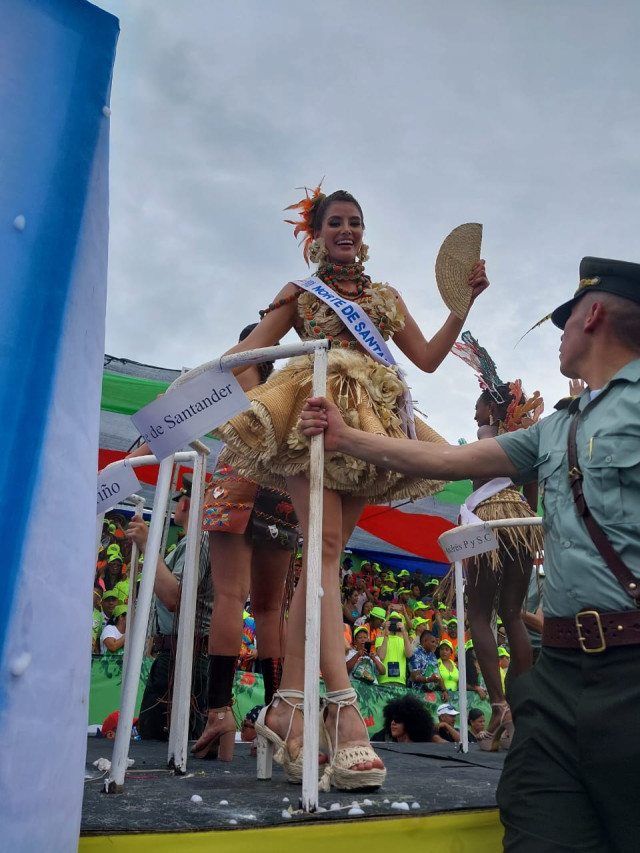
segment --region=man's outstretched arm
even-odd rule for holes
[[[498,476],[517,477],[517,470],[497,441],[489,439],[466,445],[456,446],[393,438],[366,433],[348,426],[343,420],[337,407],[323,397],[309,399],[301,413],[302,432],[308,437],[324,433],[325,451],[337,451],[363,460],[380,467],[412,476],[447,480],[472,479],[487,479]]]

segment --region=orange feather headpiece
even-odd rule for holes
[[[303,256],[308,266],[309,264],[309,252],[310,246],[313,240],[313,212],[316,207],[326,196],[321,191],[322,179],[314,191],[304,187],[305,193],[305,197],[298,202],[285,208],[285,210],[297,210],[300,214],[300,220],[296,221],[292,220],[285,220],[286,223],[294,225],[294,237],[298,237],[302,232],[303,236],[299,244],[303,246]]]
[[[513,398],[508,407],[504,423],[506,431],[511,432],[521,428],[525,428],[537,422],[544,410],[544,402],[539,391],[535,391],[531,397],[527,398],[523,391],[521,380],[517,379],[514,383],[510,383],[510,392]],[[524,402],[520,404],[516,402],[525,396]]]

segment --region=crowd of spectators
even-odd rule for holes
[[[449,703],[451,694],[456,695],[460,689],[458,661],[460,648],[466,656],[466,689],[475,692],[479,699],[486,699],[486,689],[474,654],[472,638],[467,628],[460,630],[452,608],[438,599],[439,579],[425,577],[419,569],[411,573],[405,569],[395,573],[365,559],[356,571],[353,558],[346,556],[341,567],[346,664],[350,679],[368,684],[392,684],[406,687],[409,691],[399,704],[394,699],[385,710],[385,728],[379,735],[399,742],[449,740],[459,738],[456,722],[457,711]],[[126,640],[126,618],[132,572],[140,581],[143,557],[131,568],[131,541],[126,537],[127,517],[119,513],[110,513],[105,519],[96,568],[93,603],[92,650],[94,654],[122,654]],[[255,626],[249,600],[244,614],[242,645],[238,652],[238,667],[244,671],[256,671],[258,658]],[[498,623],[498,651],[503,682],[509,666],[509,651]],[[469,722],[470,741],[474,740],[485,723],[484,714],[473,707]],[[429,701],[439,705],[437,722],[429,713],[424,695],[429,693]],[[297,582],[299,555],[293,573],[293,582]],[[532,619],[532,634],[540,626]],[[449,715],[439,713],[446,707],[451,708]],[[424,710],[432,728],[425,723]]]
[[[459,740],[458,712],[449,700],[463,689],[475,693],[479,701],[487,698],[486,687],[476,658],[468,625],[460,627],[452,608],[438,599],[439,583],[438,578],[425,578],[420,570],[414,572],[382,570],[378,564],[364,561],[356,572],[352,557],[346,557],[341,568],[347,668],[352,681],[406,686],[411,691],[401,704],[392,699],[385,711],[385,728],[377,736],[406,743],[415,740],[418,731],[424,732],[416,707],[427,711],[427,702],[438,705],[437,722],[431,717],[434,728],[430,736],[419,737],[421,741]],[[508,671],[510,656],[502,625],[498,618],[496,640],[503,683]],[[473,707],[468,721],[471,743],[485,727],[485,712]],[[466,685],[460,685],[459,654],[464,654],[466,665]],[[532,631],[542,627],[532,622]],[[397,734],[404,725],[403,734]]]

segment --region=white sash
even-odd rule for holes
[[[404,371],[397,363],[381,334],[367,314],[356,304],[339,296],[315,275],[307,279],[294,281],[293,284],[315,295],[335,312],[343,322],[347,329],[373,359],[387,366],[396,366],[405,388],[400,401],[399,412],[405,433],[410,439],[416,439],[415,424],[411,395],[408,389]]]
[[[482,522],[474,513],[473,510],[483,501],[495,495],[499,492],[513,485],[511,479],[507,478],[494,478],[470,494],[460,508],[460,524],[468,524]]]

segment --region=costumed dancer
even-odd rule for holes
[[[534,557],[544,547],[541,527],[498,528],[495,532],[500,548],[470,559],[465,562],[466,575],[467,611],[475,652],[487,689],[492,707],[492,713],[487,729],[479,740],[481,749],[495,751],[501,746],[508,748],[513,734],[513,724],[501,681],[496,642],[492,627],[492,619],[496,610],[504,624],[511,652],[511,664],[515,677],[530,669],[532,662],[531,644],[522,618],[522,606],[527,592]],[[495,364],[487,352],[467,330],[453,346],[453,352],[475,370],[482,392],[475,406],[475,419],[478,425],[477,438],[482,440],[530,426],[537,421],[543,410],[543,400],[537,391],[528,400],[523,392],[520,380],[508,384],[499,379]],[[524,497],[508,478],[495,478],[488,481],[474,480],[472,493],[461,508],[460,520],[462,524],[500,519],[535,517],[537,505],[537,483],[524,486]]]
[[[443,361],[461,330],[463,320],[451,314],[433,338],[427,341],[398,293],[387,284],[373,283],[362,267],[367,258],[362,209],[354,197],[343,189],[325,196],[318,187],[293,208],[301,213],[293,234],[303,234],[304,258],[320,265],[309,280],[287,283],[264,312],[257,328],[230,353],[273,345],[293,327],[304,341],[323,337],[331,342],[327,372],[327,396],[337,404],[345,422],[365,432],[399,438],[409,436],[428,442],[444,442],[434,430],[413,417],[408,387],[385,342],[392,337],[399,348],[419,369],[432,373]],[[402,497],[419,497],[439,489],[440,482],[396,474],[336,452],[325,454],[323,505],[321,632],[320,664],[326,688],[320,727],[329,755],[320,787],[345,790],[378,787],[386,777],[383,763],[372,749],[346,669],[339,583],[340,557],[366,502],[382,502]],[[252,407],[214,432],[227,443],[223,457],[243,475],[288,491],[300,520],[304,542],[308,541],[309,503],[309,445],[300,428],[299,415],[312,390],[313,356],[295,357],[265,383],[248,393]],[[302,756],[306,564],[304,553],[302,574],[289,611],[282,682],[271,704],[262,711],[255,728],[265,748],[258,755],[274,750],[290,781],[302,781]],[[488,286],[483,261],[478,261],[469,275],[470,302]],[[267,761],[258,772],[266,772]]]
[[[225,762],[233,758],[236,724],[232,708],[233,683],[242,639],[243,613],[249,590],[256,625],[257,645],[265,689],[265,702],[270,703],[279,685],[282,666],[282,650],[283,636],[281,618],[286,579],[298,546],[298,521],[288,495],[275,487],[264,487],[239,475],[228,463],[219,460],[213,479],[204,496],[203,529],[209,532],[209,548],[213,586],[215,591],[208,645],[208,715],[205,730],[191,750],[196,757],[218,757]],[[273,361],[250,366],[238,377],[243,390],[248,391],[266,382],[273,370]],[[244,341],[256,326],[255,322],[241,331],[239,340]]]

